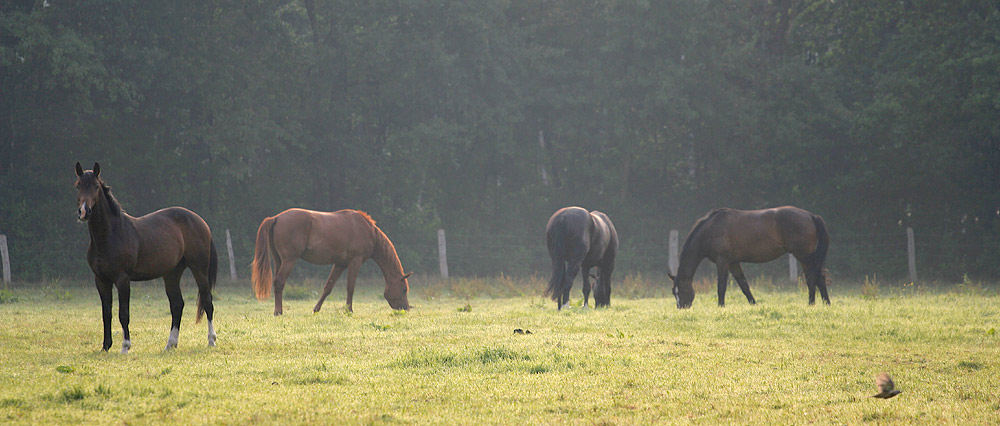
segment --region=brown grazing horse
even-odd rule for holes
[[[718,305],[724,306],[728,274],[732,273],[750,304],[756,304],[739,262],[762,263],[771,261],[786,253],[790,253],[803,264],[809,293],[809,304],[815,304],[815,291],[817,286],[825,303],[830,303],[827,291],[824,264],[829,244],[829,237],[824,220],[817,215],[793,206],[785,206],[771,209],[744,211],[725,208],[711,211],[696,222],[683,245],[676,277],[668,274],[674,283],[673,292],[679,309],[690,307],[694,297],[692,282],[696,270],[701,261],[706,258],[717,264],[718,278]]]
[[[295,262],[299,259],[318,265],[334,264],[321,295],[313,311],[317,313],[339,277],[346,268],[348,275],[346,308],[353,313],[352,302],[357,276],[363,261],[372,258],[382,271],[385,279],[384,297],[393,309],[409,309],[407,279],[412,273],[404,273],[393,244],[367,213],[355,210],[342,210],[330,213],[291,208],[273,217],[265,218],[259,227],[256,239],[255,255],[252,265],[252,279],[256,296],[260,299],[267,299],[273,283],[275,298],[274,316],[283,314],[282,294],[285,283]],[[272,275],[271,263],[273,257],[276,272]]]
[[[213,324],[214,310],[211,291],[215,284],[217,272],[217,254],[209,227],[201,217],[185,208],[170,207],[136,218],[125,213],[100,176],[100,165],[95,163],[93,169],[84,171],[78,162],[76,166],[78,198],[78,219],[87,222],[91,239],[88,251],[88,262],[95,275],[95,280],[102,304],[104,332],[103,350],[107,351],[111,346],[112,288],[117,287],[119,299],[119,319],[123,329],[122,354],[127,353],[131,346],[129,330],[129,314],[130,282],[152,280],[163,276],[172,316],[171,328],[165,350],[169,350],[177,346],[184,301],[181,294],[180,279],[185,269],[190,269],[197,283],[199,291],[196,322],[200,321],[203,311],[208,317],[208,346],[216,346],[216,335]]]

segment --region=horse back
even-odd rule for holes
[[[134,230],[137,252],[132,273],[134,280],[153,279],[164,275],[174,269],[182,260],[193,269],[203,269],[209,267],[212,238],[210,228],[202,218],[193,212],[183,207],[170,207],[153,212],[137,218],[131,218],[131,225]]]
[[[726,257],[733,260],[757,263],[771,261],[785,253],[802,254],[811,252],[816,247],[816,230],[813,224],[811,213],[796,207],[786,206],[775,208],[745,211],[726,209],[714,216],[710,236],[715,251],[719,253],[726,253]]]
[[[341,210],[333,212],[324,212],[301,209],[289,209],[277,216],[274,228],[274,247],[283,260],[291,257],[300,258],[315,264],[345,264],[353,258],[360,256],[366,258],[371,257],[375,242],[373,229],[374,223],[367,215],[355,210]]]
[[[546,227],[546,241],[551,256],[566,259],[585,256],[589,250],[589,245],[593,231],[593,222],[588,211],[579,207],[566,207],[555,212],[550,218]]]

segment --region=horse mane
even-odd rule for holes
[[[111,211],[114,216],[120,216],[123,211],[119,203],[116,198],[112,195],[111,191],[111,187],[105,183],[102,179],[98,178],[97,181],[101,189],[105,196],[105,198],[109,204]]]
[[[724,208],[718,208],[709,212],[705,215],[697,220],[693,226],[686,239],[682,248],[682,253],[688,250],[695,239],[695,235],[701,232],[706,224],[716,216],[724,211],[728,211],[732,209]]]
[[[357,213],[368,221],[373,227],[376,225],[376,221],[367,213],[363,211],[359,210],[355,210],[356,214]]]
[[[374,254],[373,258],[379,257],[389,262],[386,266],[391,266],[403,274],[403,267],[393,244],[380,228],[375,225],[375,221],[366,214],[363,215],[370,221],[373,230],[374,242]]]

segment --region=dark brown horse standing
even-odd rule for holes
[[[267,298],[273,285],[275,296],[274,316],[283,314],[282,294],[285,283],[295,262],[299,259],[318,265],[334,264],[319,300],[312,311],[318,312],[340,275],[346,270],[348,274],[346,306],[348,310],[353,311],[352,304],[357,275],[363,262],[371,257],[383,272],[385,283],[384,297],[393,309],[409,309],[407,294],[409,273],[405,274],[393,244],[367,213],[355,210],[342,210],[331,213],[292,208],[272,217],[264,219],[259,227],[256,240],[255,255],[252,265],[252,279],[256,296],[260,299]],[[272,274],[271,263],[273,258],[276,272]]]
[[[610,279],[613,272],[618,242],[618,236],[615,228],[608,216],[598,211],[589,212],[585,209],[578,207],[566,207],[555,212],[549,219],[546,229],[546,242],[553,266],[553,272],[546,291],[556,302],[559,310],[569,303],[569,293],[576,275],[582,271],[583,279],[584,307],[588,305],[591,288],[590,279],[590,268],[598,267],[598,275],[594,289],[595,307],[609,306],[610,302],[611,286]]]
[[[824,264],[829,244],[829,237],[825,223],[820,216],[793,206],[785,206],[771,209],[744,211],[725,208],[711,211],[695,223],[682,248],[676,277],[669,275],[674,283],[673,290],[678,308],[689,308],[694,298],[692,282],[696,270],[701,261],[706,258],[717,264],[718,278],[718,304],[723,307],[729,272],[733,275],[750,304],[756,304],[740,265],[741,262],[762,263],[773,260],[786,253],[790,253],[803,264],[809,293],[809,304],[814,304],[817,287],[826,305],[830,303],[827,291]]]
[[[190,269],[198,285],[197,323],[205,312],[208,322],[208,344],[215,347],[216,335],[213,324],[214,310],[211,291],[215,284],[217,272],[217,255],[210,229],[204,220],[195,213],[180,207],[170,207],[136,218],[125,213],[100,177],[101,167],[95,162],[93,169],[85,171],[77,162],[78,218],[82,221],[87,221],[91,239],[88,251],[88,262],[94,274],[102,305],[104,331],[103,350],[107,351],[111,346],[112,288],[117,287],[119,299],[119,317],[123,330],[122,353],[127,353],[131,346],[129,330],[129,314],[130,282],[152,280],[163,276],[172,316],[172,324],[166,347],[167,351],[177,346],[184,302],[181,294],[180,279],[185,269]]]

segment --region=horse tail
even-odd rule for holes
[[[544,295],[550,296],[554,300],[558,300],[563,291],[563,283],[565,280],[567,263],[561,256],[557,256],[553,262],[553,272]]]
[[[263,220],[258,229],[255,246],[255,255],[251,266],[252,280],[254,290],[256,297],[260,300],[268,298],[272,287],[273,277],[271,267],[271,253],[273,250],[271,239],[272,230],[275,222],[275,217],[270,217]]]
[[[553,263],[553,270],[545,295],[550,297],[554,300],[558,301],[563,292],[563,288],[566,277],[566,271],[568,262],[565,258],[564,234],[564,221],[562,217],[558,217],[553,225],[549,238],[553,242],[549,248]]]
[[[829,235],[824,220],[820,216],[813,214],[812,218],[817,234],[817,246],[815,250],[803,259],[804,261],[815,265],[821,272],[827,255],[829,244]]]
[[[214,241],[210,241],[210,258],[208,276],[209,283],[207,291],[210,295],[217,281],[218,265],[218,256]],[[196,324],[199,323],[204,312],[204,309],[202,305],[203,294],[201,289],[199,289],[199,295],[197,305]]]

